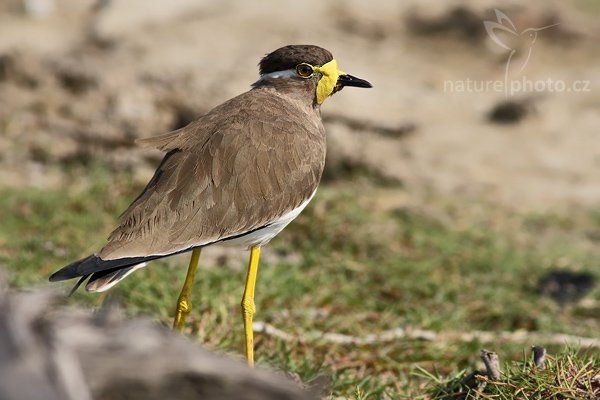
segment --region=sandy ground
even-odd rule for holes
[[[273,0],[257,2],[170,0],[118,0],[99,2],[89,0],[21,1],[13,0],[0,3],[0,188],[17,186],[54,187],[68,184],[63,177],[64,170],[99,158],[119,168],[132,168],[141,181],[149,178],[161,154],[136,148],[133,139],[155,135],[179,127],[219,103],[243,91],[257,78],[257,62],[265,53],[288,43],[315,43],[331,50],[344,70],[374,83],[372,90],[347,89],[326,102],[322,110],[328,126],[330,152],[329,167],[365,167],[376,176],[398,183],[411,192],[481,199],[519,210],[543,210],[598,206],[600,202],[600,23],[599,1],[533,1],[522,7],[516,2],[471,1],[324,1],[282,2]],[[560,81],[559,87],[542,86],[507,96],[503,90],[464,88],[467,82],[504,82],[508,55],[515,50],[509,73],[510,81]],[[499,22],[494,7],[505,13],[504,28],[497,31],[499,43],[486,32],[483,21]],[[531,29],[557,24],[538,31],[534,42]]]

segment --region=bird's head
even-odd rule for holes
[[[259,64],[260,78],[253,86],[255,87],[270,86],[277,90],[306,97],[316,105],[322,104],[327,97],[347,86],[369,88],[373,86],[367,81],[348,74],[339,69],[337,62],[329,51],[315,45],[289,45],[280,48],[265,56]]]

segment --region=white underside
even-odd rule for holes
[[[248,248],[256,245],[261,246],[266,244],[287,226],[291,221],[295,219],[314,197],[316,190],[314,191],[308,199],[299,206],[298,207],[283,215],[265,227],[234,239],[228,239],[222,242],[224,245],[231,246],[239,246]]]
[[[103,292],[108,290],[135,271],[146,266],[147,266],[147,261],[133,266],[125,273],[118,279],[112,280],[105,284],[100,286],[98,285],[93,285],[98,281],[93,282],[85,287],[86,291],[91,292]]]
[[[316,193],[316,189],[307,200],[297,207],[289,212],[283,215],[265,227],[244,235],[231,239],[224,238],[221,243],[227,246],[233,246],[249,248],[253,246],[261,246],[265,245],[287,226],[287,225],[297,217],[313,198]],[[99,285],[99,281],[86,285],[86,290],[90,292],[102,292],[107,291],[123,279],[135,271],[146,266],[146,262],[133,266],[118,279],[114,279],[103,285]],[[206,242],[188,247],[191,248],[207,245]]]

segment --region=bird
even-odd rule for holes
[[[243,317],[246,361],[251,368],[254,364],[254,352],[252,322],[256,311],[254,296],[261,248],[299,215],[315,195],[324,169],[326,152],[326,135],[319,108],[327,98],[347,86],[370,88],[371,83],[341,71],[331,52],[316,45],[286,45],[264,56],[259,63],[259,78],[249,90],[221,104],[184,127],[159,136],[138,140],[141,146],[154,147],[166,153],[147,185],[120,217],[117,228],[109,235],[106,245],[97,252],[63,267],[48,277],[51,282],[79,278],[71,294],[86,280],[85,290],[92,292],[104,292],[151,261],[182,253],[192,252],[184,284],[177,300],[173,328],[181,332],[191,308],[190,297],[202,248],[218,243],[243,247],[251,251],[241,305]]]

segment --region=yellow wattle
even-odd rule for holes
[[[322,74],[322,76],[318,83],[316,91],[317,100],[318,104],[322,104],[327,97],[331,95],[337,83],[338,79],[340,75],[345,75],[345,73],[338,68],[336,60],[332,59],[331,61],[325,64],[320,67],[313,67],[313,70]]]

